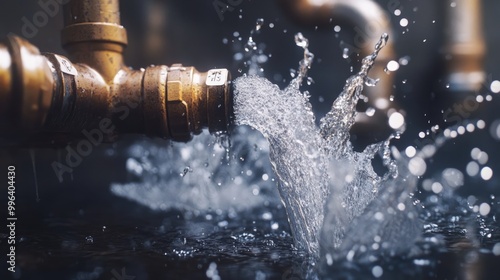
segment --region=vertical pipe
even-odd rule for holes
[[[119,4],[119,0],[90,0],[86,1],[80,0],[71,0],[65,7],[66,9],[64,13],[64,25],[67,26],[80,23],[101,22],[119,25],[121,24],[120,17]]]
[[[446,68],[446,81],[450,90],[457,91],[475,91],[480,89],[485,78],[483,67],[483,62],[486,48],[482,29],[481,12],[481,0],[454,0],[452,1],[443,1],[447,5],[445,8],[446,13],[445,30],[445,44],[443,50]]]
[[[63,47],[68,51],[73,62],[86,64],[98,71],[103,77],[107,83],[111,83],[114,78],[119,71],[124,68],[123,56],[122,53],[127,44],[127,37],[125,28],[120,23],[119,0],[91,0],[87,1],[79,0],[71,0],[68,4],[64,6],[64,18],[65,26],[62,32],[61,38]]]

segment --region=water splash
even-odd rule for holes
[[[238,57],[241,57],[244,61],[244,66],[248,68],[248,72],[255,75],[262,75],[264,70],[262,65],[267,62],[268,56],[263,52],[264,46],[259,46],[254,40],[254,36],[260,32],[264,24],[264,19],[258,18],[256,21],[255,26],[250,32],[250,34],[243,48],[245,53],[239,53]]]
[[[235,82],[235,106],[236,122],[241,125],[249,125],[260,131],[269,140],[271,161],[279,180],[279,190],[285,205],[294,237],[298,247],[303,248],[313,255],[319,256],[321,242],[323,251],[327,253],[343,251],[353,242],[373,234],[366,234],[358,238],[349,238],[346,234],[354,231],[352,222],[356,217],[359,221],[370,216],[372,211],[381,203],[395,204],[392,209],[397,209],[398,203],[404,203],[405,209],[404,213],[410,216],[414,215],[408,194],[417,184],[405,184],[406,188],[402,189],[396,181],[384,188],[384,193],[379,193],[381,184],[397,177],[397,167],[395,162],[390,159],[389,141],[368,146],[362,153],[354,152],[349,139],[349,130],[354,123],[356,112],[355,107],[360,97],[364,84],[373,81],[367,76],[379,52],[386,43],[388,37],[385,33],[376,45],[373,53],[363,59],[360,72],[348,79],[342,92],[333,104],[330,112],[321,120],[319,129],[315,124],[313,112],[307,96],[301,93],[299,88],[311,65],[314,55],[308,51],[308,40],[299,33],[295,36],[296,45],[304,49],[304,58],[300,63],[298,73],[287,88],[281,90],[275,85],[263,78],[250,75],[238,78]],[[377,153],[381,154],[388,171],[384,176],[377,176],[370,163]],[[386,222],[371,233],[393,237],[387,225],[403,220],[387,216]]]
[[[189,144],[181,143],[173,143],[167,147],[164,143],[139,142],[130,147],[126,166],[132,182],[122,184],[118,183],[112,184],[111,190],[114,194],[140,203],[154,210],[165,211],[171,209],[178,209],[196,214],[206,211],[214,211],[225,213],[232,211],[241,211],[260,206],[266,203],[277,204],[275,185],[270,164],[268,160],[268,144],[259,133],[247,127],[240,127],[233,132],[232,137],[230,155],[227,151],[227,146],[221,144],[222,138],[216,139],[206,131],[194,138]]]
[[[294,89],[298,90],[307,74],[307,73],[311,66],[314,58],[314,54],[310,52],[308,48],[309,46],[309,42],[307,38],[306,38],[299,32],[294,37],[296,45],[304,49],[304,55],[303,59],[299,62],[299,69],[296,76],[292,81],[288,87],[294,87]]]
[[[298,247],[303,248],[310,252],[315,252],[319,251],[317,235],[323,218],[323,206],[327,195],[326,180],[324,173],[320,148],[321,140],[318,129],[314,123],[314,117],[311,106],[307,98],[298,89],[312,61],[312,55],[308,55],[307,40],[299,33],[296,37],[297,45],[304,48],[304,59],[300,64],[299,74],[292,81],[288,87],[283,91],[266,79],[252,75],[235,79],[235,113],[237,117],[236,122],[241,125],[249,125],[261,132],[270,143],[270,155],[274,170],[279,179],[279,190],[285,205],[293,234],[296,239]],[[304,186],[315,186],[310,188]]]

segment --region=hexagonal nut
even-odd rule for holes
[[[184,99],[189,92],[183,93],[182,70],[179,66],[173,69],[171,67],[167,76],[167,110],[168,118],[172,139],[178,141],[188,141],[191,137],[191,133],[189,123],[189,114],[188,103]]]

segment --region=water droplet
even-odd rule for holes
[[[260,30],[264,23],[264,19],[262,18],[258,18],[256,21],[256,25],[255,30],[258,31]]]
[[[490,180],[491,179],[493,175],[493,171],[490,167],[486,166],[481,169],[481,178],[486,181]]]
[[[418,157],[414,157],[409,161],[408,168],[411,173],[416,176],[421,176],[426,173],[425,172],[427,167],[425,162],[422,158]]]
[[[491,83],[490,88],[491,92],[496,93],[500,93],[500,81],[496,80]]]
[[[416,265],[419,266],[427,266],[431,264],[430,260],[424,259],[416,259],[412,262]]]
[[[382,267],[381,267],[377,265],[372,268],[372,273],[375,278],[379,278],[383,275],[383,271]]]
[[[344,48],[343,50],[342,57],[345,59],[349,58],[349,50],[348,48]]]
[[[206,272],[206,276],[211,279],[214,280],[221,280],[220,276],[219,276],[217,268],[217,264],[215,262],[211,262]]]
[[[223,228],[227,227],[229,224],[227,221],[221,221],[217,223],[217,226]]]
[[[399,112],[395,112],[389,116],[389,125],[391,128],[396,130],[401,128],[405,124],[405,120],[404,116],[400,113]]]
[[[192,170],[188,165],[187,168],[186,166],[180,174],[181,177],[187,176],[185,175],[189,172],[192,172]]]
[[[477,160],[479,164],[483,165],[487,163],[489,159],[489,157],[487,153],[483,151],[481,151],[477,156],[476,160]]]
[[[380,79],[376,78],[378,79],[369,78],[371,77],[366,77],[365,81],[365,85],[371,87],[372,87],[376,86],[380,80]]]
[[[492,253],[496,256],[500,256],[500,242],[498,243],[497,243],[493,246]]]
[[[490,205],[487,203],[482,203],[479,207],[479,211],[480,215],[485,216],[486,216],[490,213],[491,209]]]
[[[307,84],[310,85],[314,83],[314,81],[312,77],[307,77]]]
[[[85,244],[93,244],[94,240],[92,236],[86,236],[85,239]]]
[[[331,254],[328,253],[324,256],[326,257],[327,265],[330,266],[333,264],[333,259]]]
[[[443,180],[445,181],[448,186],[455,189],[464,185],[464,177],[463,173],[459,170],[454,168],[446,168],[442,173]]]
[[[403,56],[405,57],[401,57],[398,62],[399,62],[399,64],[404,66],[408,65],[409,61],[410,61],[410,57],[408,56]]]
[[[126,168],[129,172],[138,176],[141,176],[144,170],[144,169],[141,163],[139,162],[134,158],[128,158],[126,162]]]
[[[486,126],[486,124],[484,120],[478,120],[476,124],[477,128],[482,129],[484,129]]]
[[[438,182],[434,182],[431,186],[431,190],[436,194],[438,194],[442,192],[443,188],[442,184]]]
[[[273,216],[272,213],[268,212],[266,212],[262,214],[262,219],[267,220],[272,220]]]
[[[262,180],[267,181],[269,179],[269,175],[267,174],[263,174],[262,176]]]
[[[388,71],[389,71],[393,72],[398,70],[400,66],[398,62],[394,60],[390,60],[392,61],[389,61],[386,67]]]
[[[491,125],[490,126],[490,133],[493,138],[498,141],[499,139],[500,141],[500,119],[493,121]]]
[[[249,37],[249,38],[244,48],[244,49],[246,52],[253,51],[257,50],[257,46],[255,42],[254,42],[252,37]]]
[[[237,61],[241,61],[242,60],[244,56],[243,53],[239,52],[237,54],[236,52],[233,56],[233,60]]]
[[[295,41],[296,45],[304,49],[308,47],[309,45],[308,39],[305,38],[302,33],[301,34],[300,32],[295,35]]]
[[[402,18],[400,21],[400,26],[405,27],[408,25],[408,20],[406,18]]]
[[[405,150],[405,155],[406,153],[407,157],[411,158],[415,156],[417,151],[416,151],[415,147],[411,146],[408,146]]]
[[[374,116],[374,115],[376,111],[376,109],[372,107],[370,107],[366,110],[365,114],[370,117]]]

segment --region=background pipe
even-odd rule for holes
[[[360,59],[372,53],[375,45],[383,33],[387,33],[389,37],[388,43],[381,51],[369,75],[371,77],[380,79],[376,87],[365,87],[364,94],[369,98],[368,106],[376,109],[375,115],[370,117],[363,113],[358,113],[357,120],[354,130],[362,131],[387,130],[387,115],[391,107],[396,107],[390,98],[393,93],[394,73],[385,70],[388,62],[396,58],[392,28],[387,13],[376,3],[370,0],[279,0],[288,15],[301,24],[316,27],[320,26],[345,25],[355,33],[353,50],[348,50],[358,52]]]
[[[485,75],[483,67],[484,58],[486,50],[483,32],[482,21],[481,4],[481,0],[454,0],[453,2],[447,1],[442,1],[445,5],[445,24],[444,35],[445,41],[442,53],[444,59],[446,72],[445,81],[450,91],[476,91],[480,89],[485,80]]]

